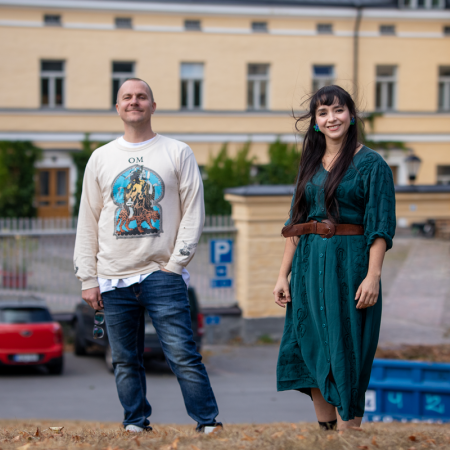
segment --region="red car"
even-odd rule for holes
[[[61,374],[63,370],[63,332],[60,324],[54,321],[50,313],[43,302],[38,300],[25,298],[17,299],[0,299],[0,366],[18,366],[43,365],[47,367],[50,374]]]

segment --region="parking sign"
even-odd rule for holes
[[[221,264],[232,263],[233,255],[233,241],[229,239],[216,239],[210,241],[210,262],[213,264]]]

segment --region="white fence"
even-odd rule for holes
[[[0,219],[0,262],[1,274],[0,281],[2,294],[15,293],[30,293],[44,298],[53,312],[70,312],[81,299],[81,284],[74,275],[73,264],[73,253],[77,221],[76,218],[60,219],[28,219]],[[214,267],[210,262],[210,239],[234,239],[236,231],[230,216],[207,216],[204,230],[196,251],[196,255],[188,267],[191,277],[191,284],[196,290],[202,307],[219,307],[230,306],[236,303],[234,286],[226,288],[213,288],[210,281],[214,276]],[[229,269],[233,279],[234,266],[231,262]]]

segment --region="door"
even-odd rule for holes
[[[48,218],[51,217],[67,217],[70,215],[69,206],[69,168],[53,168],[45,169],[38,169],[37,179],[36,196],[38,212],[38,217]]]

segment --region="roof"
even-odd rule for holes
[[[251,185],[247,186],[226,189],[224,193],[229,194],[247,197],[252,196],[292,196],[294,192],[294,185]],[[396,193],[450,193],[450,185],[415,185],[413,186],[395,186]]]
[[[15,307],[19,306],[24,307],[34,307],[47,308],[45,300],[39,297],[32,294],[26,294],[6,293],[0,292],[0,309],[6,307]]]
[[[133,0],[133,2],[142,3],[167,3],[180,4],[203,5],[234,5],[241,6],[245,5],[250,6],[260,6],[264,7],[271,6],[277,7],[284,6],[292,7],[299,6],[307,6],[348,7],[354,7],[358,6],[373,7],[398,7],[398,0],[166,0],[163,2],[160,0]],[[124,2],[124,0],[99,0],[102,1],[107,1]]]

